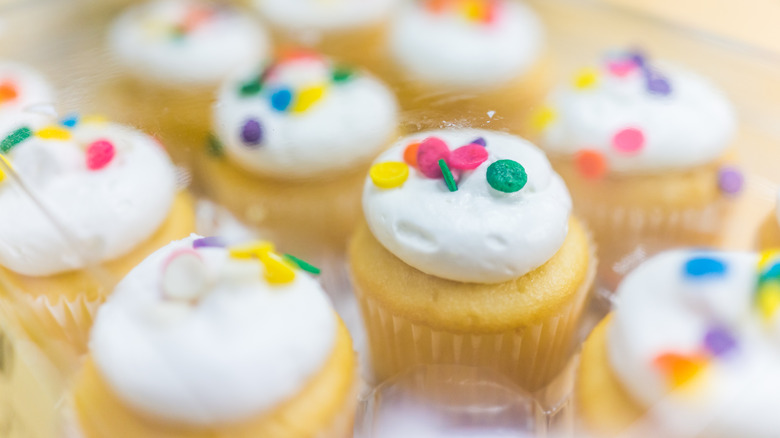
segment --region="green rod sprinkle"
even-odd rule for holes
[[[214,157],[221,157],[224,155],[223,146],[219,139],[213,134],[209,134],[207,141],[207,145],[206,146],[208,154]]]
[[[321,270],[305,261],[289,254],[285,254],[284,257],[295,264],[304,271],[317,275],[321,274]]]
[[[32,132],[30,128],[26,127],[22,127],[14,131],[10,134],[4,139],[0,143],[0,153],[6,154],[17,145],[32,136]]]
[[[444,159],[439,159],[438,163],[443,175],[446,184],[450,192],[454,192],[458,190],[458,186],[454,179],[453,175]]]

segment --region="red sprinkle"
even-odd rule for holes
[[[420,142],[411,143],[405,148],[403,156],[404,160],[408,165],[412,167],[417,168],[417,156],[420,144]]]
[[[87,167],[91,170],[99,170],[103,168],[111,162],[115,155],[115,148],[113,144],[107,140],[101,139],[102,140],[97,140],[88,146],[86,153]]]
[[[481,146],[478,144],[469,144],[452,151],[448,163],[451,168],[462,170],[471,170],[476,168],[488,159],[488,153],[485,147]]]
[[[626,128],[617,132],[612,139],[613,146],[616,150],[625,154],[635,154],[641,151],[645,143],[645,138],[643,132],[636,128]]]
[[[417,158],[418,169],[428,178],[442,178],[443,176],[438,162],[441,158],[449,165],[450,150],[444,141],[435,137],[429,137],[421,142],[418,149]]]
[[[601,179],[606,173],[608,168],[606,159],[599,151],[591,150],[580,150],[575,156],[575,164],[582,176],[588,179]]]

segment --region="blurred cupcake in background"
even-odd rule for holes
[[[365,183],[363,195],[364,223],[357,229],[349,247],[349,264],[366,326],[375,376],[378,382],[419,364],[452,364],[487,367],[505,374],[524,389],[532,391],[542,389],[558,375],[571,355],[583,307],[596,270],[595,248],[586,229],[571,213],[571,198],[561,178],[555,174],[543,153],[529,142],[505,133],[472,129],[452,129],[417,133],[398,142],[376,160]]]
[[[53,106],[55,99],[55,94],[49,82],[38,72],[29,66],[8,60],[0,59],[0,135],[5,135],[23,126],[44,124],[48,118],[47,114],[54,111]]]
[[[423,128],[450,126],[466,126],[496,129],[508,129],[517,134],[524,134],[525,120],[533,107],[538,106],[548,89],[548,59],[543,26],[536,14],[521,2],[505,0],[425,0],[421,1],[406,1],[393,21],[388,41],[393,67],[393,81],[398,90],[402,107],[408,114],[409,121]]]
[[[84,438],[106,437],[122,431],[122,437],[207,437],[342,438],[351,435],[357,397],[356,361],[349,335],[314,277],[274,252],[273,245],[263,242],[225,248],[218,238],[192,236],[158,250],[133,270],[116,288],[109,300],[99,311],[91,333],[88,358],[74,382],[70,399],[76,427]]]
[[[780,382],[776,371],[780,362],[778,305],[780,301],[780,260],[776,254],[737,253],[699,250],[675,250],[659,254],[645,262],[627,276],[619,287],[613,312],[591,334],[585,344],[575,394],[577,411],[586,431],[597,437],[633,436],[642,437],[666,436],[735,438],[742,437],[768,438],[777,436],[780,422],[772,407],[780,400]]]
[[[146,130],[159,136],[171,150],[174,161],[185,161],[194,145],[201,144],[207,133],[210,107],[214,91],[225,78],[236,69],[268,57],[271,49],[268,37],[257,21],[247,12],[224,3],[205,0],[154,0],[149,2],[131,6],[113,21],[108,37],[109,49],[115,63],[117,79],[114,89],[105,94],[107,110],[126,122],[138,124]]]
[[[302,254],[320,263],[323,256],[343,253],[347,239],[360,215],[360,195],[362,182],[371,161],[396,137],[398,111],[395,98],[383,83],[362,70],[355,70],[308,51],[289,52],[271,65],[259,65],[232,77],[223,84],[213,110],[215,135],[198,168],[206,193],[250,225],[258,227],[282,247]]]
[[[639,51],[609,53],[601,64],[583,69],[549,96],[546,106],[537,111],[532,121],[543,148],[571,190],[576,210],[593,228],[601,251],[602,267],[608,268],[640,243],[646,243],[658,247],[683,244],[700,245],[716,244],[730,204],[723,200],[738,194],[742,184],[742,176],[734,166],[732,156],[737,123],[733,107],[723,93],[706,79],[674,65],[654,62]]]
[[[188,235],[194,229],[194,216],[191,199],[177,188],[174,168],[164,150],[153,138],[132,129],[113,123],[71,117],[61,122],[35,128],[21,127],[0,140],[1,157],[8,166],[0,175],[0,220],[4,225],[0,231],[0,280],[32,338],[66,356],[58,359],[68,360],[84,349],[88,330],[95,312],[113,285],[144,257],[173,239]]]
[[[386,56],[384,45],[390,18],[400,0],[250,0],[272,29],[275,41],[282,47],[307,47],[329,56],[337,60],[366,68],[376,74],[382,71]]]
[[[762,224],[758,236],[758,245],[760,249],[780,248],[780,192],[778,192],[775,209]]]

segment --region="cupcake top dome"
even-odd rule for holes
[[[193,236],[172,243],[154,253],[129,273],[98,312],[91,334],[90,351],[97,369],[110,388],[128,407],[156,418],[193,425],[206,426],[238,421],[263,413],[292,397],[321,369],[333,350],[337,331],[337,318],[326,295],[316,280],[298,266],[315,272],[311,266],[297,259],[277,255],[269,243],[227,247],[218,238]]]
[[[364,28],[374,26],[387,18],[397,0],[330,0],[326,1],[318,0],[254,0],[254,5],[268,21],[278,27],[293,31],[343,31],[358,28]]]
[[[73,238],[90,242],[98,247],[101,260],[109,260],[122,256],[154,233],[168,215],[176,191],[174,167],[161,146],[152,138],[130,128],[96,119],[69,117],[61,122],[35,128],[22,126],[0,140],[0,158],[6,160],[20,178],[21,184],[0,171],[0,220],[4,225],[0,230],[0,264],[24,275],[44,276],[84,267],[86,261],[80,257],[66,256],[73,253],[73,244],[30,197],[31,193]]]
[[[560,249],[568,232],[568,224],[571,211],[571,198],[562,180],[552,169],[544,154],[531,143],[509,134],[475,129],[452,129],[418,133],[402,139],[377,159],[365,184],[363,195],[363,207],[368,226],[379,242],[389,251],[408,264],[430,275],[461,282],[494,283],[506,281],[522,276],[545,263]]]
[[[760,254],[696,250],[674,250],[653,257],[627,276],[618,289],[616,306],[608,333],[608,357],[614,372],[632,398],[652,409],[652,414],[666,427],[684,436],[737,437],[773,437],[780,428],[780,419],[772,410],[780,400],[780,377],[777,372],[780,360],[780,256],[776,251]]]
[[[409,80],[418,80],[450,87],[469,89],[498,87],[524,74],[539,60],[544,42],[543,28],[535,13],[521,2],[506,0],[423,0],[419,1],[407,1],[394,19],[389,38],[392,55]]]
[[[386,86],[365,72],[338,65],[319,55],[305,50],[286,54],[273,64],[256,67],[232,77],[223,84],[214,108],[215,130],[229,158],[242,167],[257,174],[280,179],[301,179],[331,175],[335,172],[353,169],[355,165],[369,162],[390,140],[396,131],[398,120],[398,108],[394,96]]]
[[[267,58],[270,48],[270,43],[264,31],[252,17],[242,11],[222,4],[199,0],[154,0],[147,3],[132,6],[117,18],[111,28],[109,38],[110,48],[121,64],[142,78],[174,86],[207,86],[216,85],[232,71],[254,60]]]
[[[46,79],[37,71],[23,64],[4,60],[0,60],[0,135],[4,135],[26,124],[39,124],[47,117],[35,111],[37,106],[52,104],[55,100],[52,88]]]
[[[733,108],[722,92],[706,79],[674,65],[654,62],[638,51],[609,53],[599,66],[580,70],[571,81],[553,92],[546,105],[536,114],[534,123],[541,132],[541,145],[550,153],[572,156],[585,168],[595,160],[607,172],[626,174],[651,173],[685,169],[712,162],[721,156],[734,138],[736,127],[736,120]]]

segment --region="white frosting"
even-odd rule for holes
[[[363,194],[363,207],[367,222],[373,234],[385,248],[408,264],[430,275],[463,282],[492,283],[507,281],[525,274],[547,262],[560,248],[567,234],[571,205],[571,198],[564,184],[541,151],[530,143],[517,137],[497,132],[472,129],[455,129],[419,133],[401,140],[374,162],[403,161],[403,153],[408,144],[430,137],[439,137],[453,150],[480,137],[486,140],[489,158],[477,168],[462,175],[456,192],[450,192],[442,179],[429,179],[416,169],[410,169],[409,177],[401,187],[381,190],[368,177]],[[494,190],[487,181],[486,172],[489,165],[500,159],[514,160],[525,168],[529,180],[521,191],[508,194]]]
[[[193,237],[172,243],[157,251],[138,266],[119,284],[105,305],[99,310],[91,335],[90,348],[99,372],[119,398],[130,407],[159,418],[193,425],[206,426],[237,421],[268,411],[296,394],[319,371],[330,356],[335,345],[337,321],[327,297],[317,282],[301,270],[291,284],[273,285],[263,280],[261,264],[255,260],[239,260],[230,258],[225,248],[201,248],[196,251],[203,259],[212,282],[206,295],[195,304],[164,299],[161,289],[165,261],[177,250],[192,248]]]
[[[254,4],[267,20],[277,26],[290,31],[342,31],[359,28],[374,26],[388,18],[393,7],[397,0],[254,0]]]
[[[493,2],[479,2],[496,4],[496,9],[493,22],[487,23],[470,21],[456,10],[436,13],[427,9],[424,1],[408,1],[395,19],[389,36],[392,55],[410,80],[420,80],[433,85],[471,89],[500,87],[505,83],[524,74],[538,61],[544,42],[543,28],[535,13],[522,3],[511,1],[500,0]]]
[[[122,64],[138,76],[173,86],[200,85],[216,85],[235,69],[267,57],[270,49],[270,43],[264,31],[254,19],[240,10],[200,0],[156,0],[151,2],[131,7],[116,20],[111,29],[109,39],[111,49]],[[207,17],[184,35],[176,38],[174,30],[185,22],[187,16],[196,10],[207,10]]]
[[[48,81],[38,72],[27,66],[13,62],[0,60],[0,87],[7,86],[14,90],[16,97],[5,100],[0,92],[0,136],[4,136],[8,133],[26,125],[40,125],[47,117],[42,112],[54,102],[54,93]]]
[[[758,258],[757,254],[690,250],[675,250],[653,257],[627,276],[618,289],[616,306],[608,333],[609,360],[616,375],[633,398],[650,409],[651,414],[666,427],[685,436],[701,436],[723,438],[751,437],[758,438],[776,437],[780,426],[780,416],[776,415],[775,408],[780,402],[780,374],[776,373],[780,365],[779,325],[777,320],[767,325],[759,315],[755,304]],[[688,388],[684,387],[672,392],[664,374],[654,363],[654,359],[663,353],[693,354],[705,352],[704,335],[715,325],[726,327],[736,341],[736,349],[722,356],[708,355],[706,368]],[[726,274],[720,278],[690,278],[684,274],[686,261],[701,256],[712,258],[726,263]]]
[[[286,61],[276,66],[264,82],[262,92],[252,96],[242,96],[239,91],[243,83],[259,74],[257,68],[225,81],[214,109],[215,129],[229,157],[240,166],[258,174],[283,179],[308,178],[335,174],[339,171],[354,169],[356,165],[368,162],[387,145],[396,131],[398,116],[397,104],[393,95],[383,83],[363,72],[355,72],[353,76],[342,82],[331,81],[333,65],[328,61],[316,57]],[[281,88],[291,90],[294,95],[306,87],[325,85],[325,95],[304,112],[280,111],[271,106],[271,94]],[[262,128],[262,140],[259,145],[247,146],[242,140],[243,125],[250,119],[257,121]]]
[[[80,123],[72,132],[71,141],[45,140],[34,136],[13,148],[7,157],[23,182],[70,234],[96,252],[99,260],[110,260],[124,255],[153,234],[167,217],[176,191],[174,168],[161,146],[152,138],[129,128],[109,123]],[[74,242],[66,238],[29,197],[19,184],[7,177],[0,186],[0,264],[24,275],[42,276],[83,268],[88,261],[73,254]],[[116,146],[116,156],[106,167],[95,171],[87,169],[85,150],[93,141],[106,139]]]
[[[595,88],[578,89],[572,84],[563,85],[550,96],[548,104],[557,116],[543,132],[542,145],[548,152],[569,155],[585,149],[598,151],[607,158],[609,169],[615,172],[636,173],[686,169],[711,162],[722,155],[733,139],[736,128],[735,113],[727,98],[712,84],[704,78],[675,66],[660,64],[656,70],[666,77],[672,92],[666,96],[648,92],[646,80],[639,68],[623,77],[611,74],[605,63],[598,68],[598,79]],[[641,129],[645,140],[644,147],[637,153],[621,152],[613,146],[613,138],[617,132],[627,128]]]

